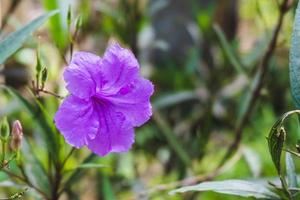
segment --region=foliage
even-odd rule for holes
[[[67,199],[212,199],[238,199],[245,198],[276,199],[298,199],[300,195],[298,175],[300,154],[298,110],[291,110],[293,102],[299,110],[300,92],[299,77],[300,71],[299,34],[300,13],[299,2],[284,0],[267,2],[256,0],[222,1],[177,1],[173,4],[166,0],[75,1],[44,0],[36,6],[49,12],[40,16],[13,32],[18,23],[15,7],[18,1],[12,1],[11,12],[4,13],[4,18],[9,18],[0,31],[0,63],[4,65],[1,74],[5,83],[1,86],[0,107],[1,124],[0,197],[5,196],[9,199],[23,198],[28,199],[58,199],[63,196]],[[149,123],[137,129],[135,143],[131,152],[98,157],[85,149],[78,150],[67,145],[52,121],[62,99],[67,95],[64,84],[61,80],[63,66],[67,65],[75,51],[84,50],[101,54],[109,40],[117,40],[132,49],[141,64],[141,73],[155,84],[155,93],[152,99],[153,115]],[[17,151],[10,147],[13,137],[4,131],[12,128],[11,124],[17,118],[23,126],[22,148]],[[9,76],[16,69],[18,75],[27,72],[21,76]],[[22,83],[22,76],[28,76],[26,84]],[[22,87],[16,87],[12,84],[21,81]],[[38,32],[39,37],[29,37],[34,32]],[[291,86],[291,92],[287,86],[289,81]],[[293,27],[290,21],[295,18]],[[38,30],[47,21],[47,25]]]

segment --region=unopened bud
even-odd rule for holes
[[[40,54],[37,50],[37,56],[36,69],[36,73],[39,74],[41,72],[42,68],[41,59],[40,58]]]
[[[72,12],[71,5],[69,5],[67,15],[67,22],[69,28],[71,23],[72,17]]]
[[[47,68],[44,68],[42,71],[42,89],[43,89],[48,76],[48,72]]]
[[[9,125],[6,117],[5,117],[1,120],[0,129],[0,136],[1,140],[6,142],[9,136],[10,128],[9,130]]]
[[[22,141],[23,135],[22,125],[21,124],[19,120],[15,120],[17,121],[14,121],[12,128],[12,133],[11,131],[12,137],[11,142],[10,146],[11,145],[12,150],[17,151],[21,148]]]
[[[76,20],[75,25],[76,31],[77,31],[82,27],[83,21],[82,16],[79,16]]]

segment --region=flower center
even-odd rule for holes
[[[95,103],[99,105],[106,105],[110,102],[109,101],[106,97],[106,96],[102,94],[97,93],[95,94],[91,97],[91,100]]]

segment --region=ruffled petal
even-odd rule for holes
[[[104,55],[101,63],[102,67],[103,81],[103,86],[102,91],[108,93],[115,93],[119,91],[119,89],[130,83],[135,79],[136,79],[138,75],[139,65],[135,57],[132,52],[119,46],[120,45],[116,43],[114,43],[109,45]]]
[[[71,61],[69,65],[66,69],[64,73],[64,78],[67,84],[67,88],[70,93],[74,95],[84,99],[88,98],[94,94],[101,83],[101,70],[100,68],[101,58],[91,53],[85,52],[76,52],[73,56]]]
[[[98,104],[97,107],[99,116],[100,128],[97,135],[94,139],[89,139],[87,145],[90,150],[97,154],[101,156],[105,156],[107,154],[111,152],[124,152],[129,150],[132,145],[134,141],[134,131],[132,126],[126,122],[123,114],[115,111],[111,105],[105,103],[103,104]]]
[[[92,102],[86,101],[77,97],[73,95],[69,95],[64,101],[59,108],[56,114],[54,119],[56,126],[60,131],[68,143],[78,148],[83,146],[87,144],[87,140],[90,138],[95,138],[99,128],[99,122],[98,115],[96,111],[93,106]]]
[[[100,156],[104,156],[111,152],[124,152],[130,149],[134,141],[134,131],[133,127],[141,125],[147,121],[152,114],[150,99],[154,89],[152,83],[139,75],[139,65],[135,57],[130,50],[122,48],[116,43],[109,46],[105,53],[103,59],[90,53],[83,52],[79,52],[74,55],[70,64],[66,69],[64,73],[64,78],[67,84],[67,88],[71,94],[63,102],[55,116],[55,122],[57,127],[64,136],[66,141],[71,145],[79,148],[85,145],[92,151]]]
[[[126,120],[130,122],[134,126],[140,126],[150,119],[149,118],[152,114],[152,108],[150,102],[150,96],[153,94],[154,88],[153,84],[149,81],[141,78],[135,80],[131,83],[121,88],[117,94],[107,98],[113,105],[116,111],[125,114]]]

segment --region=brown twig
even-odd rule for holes
[[[64,97],[57,94],[53,92],[48,91],[43,89],[37,89],[34,91],[36,91],[38,95],[39,92],[43,93],[48,94],[60,99],[64,99]]]
[[[21,1],[19,0],[13,0],[11,3],[9,8],[3,17],[2,24],[0,22],[0,35],[2,31],[7,24],[9,18],[14,12]],[[1,15],[0,17],[1,19]]]
[[[241,141],[243,135],[243,131],[253,111],[258,99],[259,99],[261,90],[264,84],[264,81],[267,74],[268,70],[269,63],[273,54],[275,50],[278,37],[280,31],[282,27],[284,17],[291,5],[290,0],[284,0],[282,4],[281,4],[279,8],[280,12],[279,17],[270,42],[268,48],[261,61],[252,85],[250,93],[250,97],[247,103],[246,108],[241,118],[238,122],[234,132],[235,137],[234,140],[229,147],[226,153],[221,161],[219,166],[222,166],[231,155],[235,152]]]

